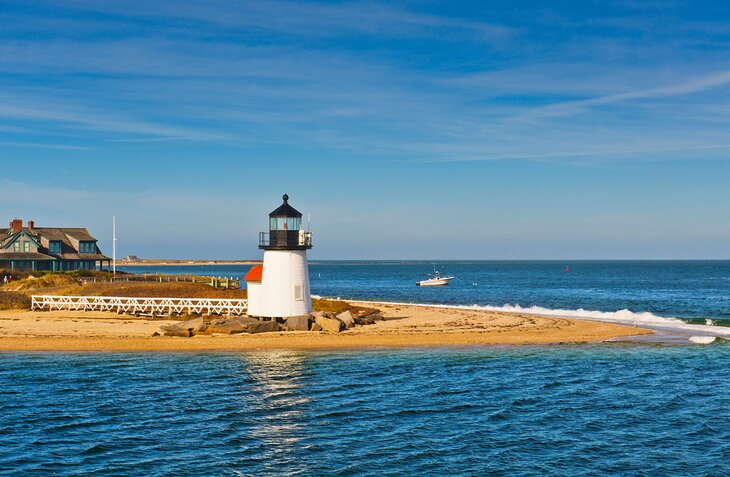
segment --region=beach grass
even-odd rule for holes
[[[96,276],[74,273],[59,273],[55,274],[43,274],[37,277],[31,274],[0,287],[4,293],[0,296],[0,309],[30,309],[31,295],[92,296],[111,296],[155,298],[200,298],[245,299],[247,295],[247,290],[219,289],[202,283],[180,282],[129,282],[125,281],[109,282],[92,282],[87,279]],[[313,311],[335,313],[349,311],[353,314],[369,314],[377,312],[376,308],[355,305],[340,300],[312,299]]]

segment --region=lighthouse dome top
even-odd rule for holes
[[[302,217],[302,214],[290,205],[288,203],[289,196],[285,193],[283,196],[283,204],[269,214],[270,217]]]

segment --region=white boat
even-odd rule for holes
[[[441,277],[438,271],[436,271],[434,266],[434,277],[429,279],[418,281],[416,283],[417,286],[442,286],[447,285],[451,280],[455,278],[454,276]]]

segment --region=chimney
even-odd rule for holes
[[[33,230],[34,228],[34,221],[30,221],[30,219],[27,223],[27,227],[29,230]]]
[[[22,230],[23,224],[23,223],[22,219],[15,219],[10,222],[9,226],[13,233],[16,233]]]

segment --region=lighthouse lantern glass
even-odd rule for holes
[[[295,217],[289,217],[282,216],[278,217],[270,217],[270,231],[293,230],[300,230],[301,224],[301,218]]]

